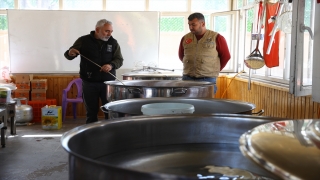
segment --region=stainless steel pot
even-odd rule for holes
[[[142,105],[153,103],[184,103],[193,105],[195,110],[192,114],[206,114],[219,113],[242,114],[255,114],[262,115],[264,111],[262,110],[257,113],[251,113],[255,109],[255,105],[250,103],[232,100],[217,99],[207,98],[183,98],[179,97],[171,98],[163,98],[160,97],[156,98],[139,98],[122,100],[111,102],[101,106],[101,110],[108,114],[110,119],[122,117],[142,115],[141,109]]]
[[[33,110],[32,106],[28,105],[28,101],[27,98],[23,97],[19,98],[14,98],[13,100],[17,102],[16,107],[16,113],[15,115],[16,123],[27,123],[33,120]],[[25,102],[25,104],[22,104],[21,101],[24,100]]]
[[[239,149],[239,137],[248,130],[260,125],[275,120],[265,117],[243,115],[222,114],[218,115],[192,115],[186,116],[182,115],[164,116],[139,116],[114,120],[102,121],[77,127],[65,133],[62,137],[61,141],[62,145],[69,154],[69,179],[124,179],[137,180],[164,179],[168,180],[199,179],[207,179],[212,178],[219,179],[241,179],[254,179],[253,176],[260,176],[277,179],[275,176],[257,165],[242,155]]]
[[[295,179],[320,179],[320,119],[301,119],[299,120],[291,120],[272,122],[261,125],[254,128],[243,134],[239,139],[241,152],[246,156],[266,169],[284,179],[290,180]]]
[[[214,97],[213,88],[213,84],[209,82],[188,81],[170,80],[127,80],[123,80],[124,86],[121,82],[115,81],[106,81],[105,83],[107,86],[107,97],[108,101],[115,101],[124,99],[139,98],[167,97],[201,97],[210,98]]]

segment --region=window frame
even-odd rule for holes
[[[301,30],[301,26],[305,25],[304,24],[305,4],[305,0],[296,0],[298,1],[293,1],[293,6],[292,19],[293,21],[292,26],[293,24],[291,35],[292,33],[291,42],[291,50],[290,71],[289,92],[295,96],[303,96],[312,95],[312,87],[313,81],[311,85],[303,86],[303,58],[304,54],[303,50],[304,44],[304,30]],[[312,7],[314,8],[314,1]],[[309,47],[312,49],[312,46]]]
[[[240,11],[238,10],[234,11],[229,11],[213,13],[210,16],[210,29],[213,30],[214,28],[214,19],[215,17],[224,16],[231,16],[232,20],[231,27],[230,25],[231,31],[231,42],[227,42],[230,54],[231,54],[231,58],[228,63],[230,63],[232,64],[230,69],[227,69],[226,67],[221,71],[222,73],[227,72],[232,73],[236,73],[238,68],[238,58],[237,58],[239,54],[238,52],[239,42],[239,17]]]

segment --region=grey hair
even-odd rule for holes
[[[105,19],[102,19],[98,21],[96,25],[96,29],[97,27],[101,27],[105,25],[105,24],[109,24],[112,25],[112,22]]]

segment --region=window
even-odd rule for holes
[[[0,9],[13,9],[14,7],[14,0],[1,0],[0,3]]]
[[[293,10],[292,19],[297,21],[293,21],[292,36],[291,40],[293,45],[291,47],[291,57],[290,88],[290,93],[295,94],[295,96],[301,96],[310,95],[312,90],[312,84],[313,50],[313,43],[314,21],[314,12],[315,0],[300,0],[298,1],[293,1]]]
[[[188,8],[187,3],[188,5],[188,0],[173,0],[149,0],[149,11],[154,11],[171,12],[186,12]]]
[[[238,16],[239,12],[237,11],[231,11],[227,12],[219,13],[215,13],[212,15],[212,19],[211,28],[212,30],[217,32],[223,36],[226,39],[231,56],[231,58],[225,67],[222,72],[235,72],[237,71],[237,67],[236,58],[238,55],[238,42],[237,37],[239,37],[238,34]]]
[[[103,0],[89,0],[91,1],[85,0],[63,0],[63,9],[68,10],[103,10]]]
[[[58,0],[19,0],[19,9],[42,9],[51,10],[55,10],[59,9],[59,4]]]
[[[188,31],[188,26],[186,25],[187,21],[187,15],[175,16],[170,16],[170,14],[166,15],[161,15],[160,24],[160,29],[159,60],[159,67],[166,68],[182,69],[182,63],[178,57],[178,50],[181,39],[186,33],[186,28]]]
[[[193,0],[191,4],[191,12],[207,12],[205,11],[214,12],[219,12],[226,11],[230,10],[230,5],[231,1],[223,0]]]
[[[145,9],[145,0],[108,0],[106,4],[106,10],[113,11],[144,11]]]

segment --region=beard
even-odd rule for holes
[[[101,34],[99,38],[103,41],[108,41],[108,39],[112,36],[109,36],[103,37]]]

